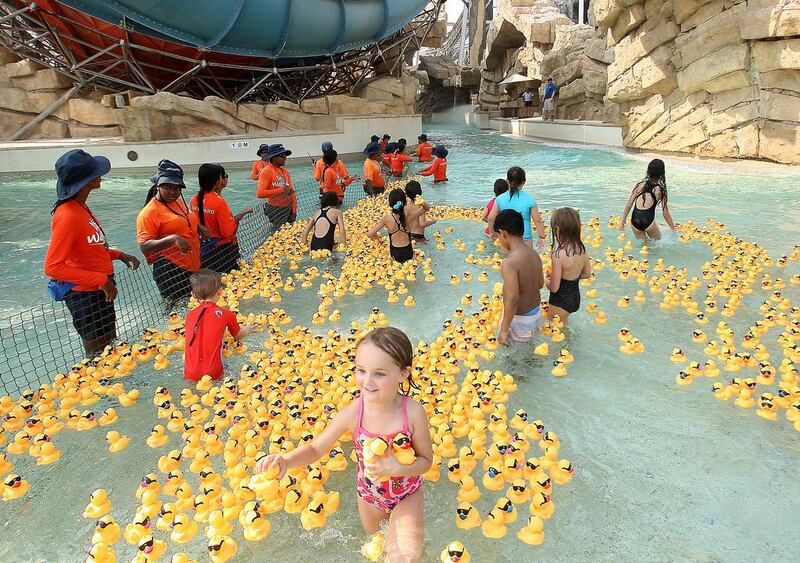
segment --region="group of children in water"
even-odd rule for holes
[[[326,456],[331,448],[346,434],[351,435],[358,460],[356,478],[357,504],[365,532],[375,534],[387,520],[386,551],[390,561],[420,561],[423,551],[423,512],[422,475],[430,469],[433,458],[431,436],[425,409],[408,395],[415,383],[412,379],[413,347],[407,336],[397,328],[378,328],[363,336],[357,346],[354,362],[355,379],[360,391],[358,399],[336,415],[318,437],[287,454],[268,454],[257,461],[256,470],[280,479],[290,469],[307,466]],[[592,275],[591,260],[581,239],[581,223],[578,211],[567,207],[554,210],[550,222],[552,245],[550,267],[544,272],[540,255],[534,248],[532,229],[537,231],[536,249],[544,249],[545,229],[535,198],[522,190],[526,179],[523,168],[510,167],[506,179],[495,181],[494,196],[485,209],[486,235],[498,240],[506,254],[502,267],[504,311],[497,342],[507,345],[533,340],[543,321],[540,290],[546,286],[550,290],[548,313],[564,322],[580,307],[579,281]],[[195,355],[213,356],[208,346],[221,347],[221,337],[227,328],[235,338],[243,338],[253,327],[239,327],[232,313],[215,305],[221,287],[215,273],[203,270],[193,274],[191,281],[194,295],[203,302],[186,317],[186,364],[196,366]],[[374,238],[384,229],[388,232],[391,258],[401,263],[413,258],[413,241],[424,241],[424,229],[436,222],[425,217],[431,206],[414,201],[422,194],[420,183],[410,180],[404,190],[394,189],[388,193],[389,211],[367,233]],[[654,216],[655,207],[661,203],[669,227],[674,228],[666,203],[666,185],[663,162],[655,159],[648,168],[648,177],[634,188],[624,212],[623,220],[633,208],[632,226],[637,237],[660,237]],[[347,242],[338,193],[323,190],[320,210],[309,221],[303,234],[304,241],[312,231],[311,249],[333,248],[334,229],[339,227],[342,244]],[[362,439],[380,437],[390,444],[399,433],[409,438],[416,458],[411,465],[401,465],[394,456],[364,458]],[[200,317],[207,314],[216,319],[213,338],[196,331]],[[191,379],[203,372],[220,378],[223,367],[216,361],[204,371],[193,371]],[[336,162],[328,157],[326,167]]]

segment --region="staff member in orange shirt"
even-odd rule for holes
[[[412,162],[413,158],[405,154],[404,154],[407,144],[404,138],[399,139],[394,151],[390,157],[390,167],[392,176],[397,177],[402,177],[406,162]]]
[[[272,144],[267,154],[268,163],[262,170],[259,176],[257,192],[257,197],[268,199],[264,209],[265,214],[276,230],[286,223],[292,223],[296,220],[297,208],[297,198],[290,174],[285,168],[286,158],[291,155],[292,151],[286,149],[283,144]]]
[[[388,134],[384,134],[379,142],[381,152],[386,152],[391,136]]]
[[[313,171],[313,177],[320,183],[320,187],[322,188],[323,178],[323,171],[326,167],[324,160],[324,156],[327,152],[334,151],[333,144],[329,141],[325,141],[321,146],[323,158],[321,158],[315,161]],[[349,173],[343,162],[337,158],[336,165],[336,172],[343,178],[348,178]]]
[[[154,278],[163,299],[175,300],[186,297],[192,292],[188,277],[200,268],[200,231],[208,237],[210,233],[205,229],[200,228],[197,216],[191,212],[182,197],[182,191],[185,187],[182,168],[169,160],[161,160],[157,172],[151,179],[153,185],[148,193],[145,205],[137,216],[137,241],[148,263],[152,265]]]
[[[73,325],[82,339],[85,352],[90,357],[101,351],[116,338],[116,316],[113,302],[117,295],[112,260],[120,260],[135,270],[141,262],[135,257],[109,247],[102,227],[86,204],[87,199],[92,191],[101,187],[101,177],[110,171],[111,165],[107,158],[100,156],[95,157],[77,148],[66,153],[56,161],[55,168],[57,175],[57,201],[52,212],[51,229],[52,233],[45,260],[44,271],[52,279],[47,288],[54,300],[64,301],[73,319]]]
[[[449,154],[446,148],[442,145],[438,145],[433,149],[433,154],[436,158],[431,165],[420,172],[421,175],[425,176],[429,176],[433,175],[434,183],[447,181],[447,155]]]
[[[253,162],[251,173],[252,180],[257,181],[261,170],[266,166],[267,162],[264,157],[265,157],[267,153],[269,148],[269,144],[261,144],[257,152],[257,156],[259,156],[259,159]]]
[[[373,196],[382,194],[385,190],[385,182],[378,159],[379,159],[381,150],[379,143],[375,142],[370,142],[363,151],[367,158],[364,163],[363,172],[364,183],[363,188],[368,195]]]
[[[243,217],[253,212],[253,207],[248,207],[238,214],[234,216],[225,199],[220,194],[227,187],[228,175],[222,165],[205,163],[199,167],[198,174],[199,189],[190,202],[190,208],[202,225],[210,231],[210,237],[200,243],[201,266],[222,273],[227,273],[239,267],[240,251],[236,234],[240,222]]]
[[[336,194],[337,198],[337,207],[342,205],[345,189],[354,181],[359,177],[342,176],[337,166],[338,161],[338,154],[334,149],[324,153],[323,160],[325,166],[323,170],[322,179],[322,188],[323,195],[328,192]]]
[[[430,162],[433,160],[432,155],[433,146],[429,143],[426,134],[421,134],[418,138],[419,143],[417,147],[416,154],[418,158],[418,162]]]

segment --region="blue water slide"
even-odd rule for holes
[[[124,21],[127,28],[161,38],[217,52],[257,57],[306,57],[330,54],[358,48],[377,41],[398,31],[422,11],[429,0],[58,0],[63,4],[116,25]]]

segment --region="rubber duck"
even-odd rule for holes
[[[392,451],[400,464],[405,465],[409,465],[415,462],[416,456],[409,437],[403,433],[399,433],[393,438],[392,445]]]
[[[243,529],[243,534],[246,540],[251,541],[261,541],[271,532],[271,522],[256,510],[249,510],[243,513],[243,518],[239,518]]]
[[[377,437],[373,438],[368,438],[362,442],[362,453],[365,464],[372,464],[377,457],[382,457],[386,455],[389,448],[388,444],[382,437]],[[365,477],[372,479],[367,470],[365,468]]]
[[[140,484],[135,493],[137,498],[141,499],[143,495],[146,491],[160,491],[160,486],[158,476],[154,473],[149,473],[144,476],[140,482]]]
[[[553,367],[550,374],[554,377],[564,377],[568,375],[568,372],[565,364],[560,359],[556,359],[553,363]]]
[[[147,445],[152,448],[156,448],[163,447],[169,440],[169,436],[165,432],[165,427],[160,424],[153,426],[149,436],[146,441]]]
[[[92,538],[91,540],[93,544],[103,543],[107,545],[111,545],[115,544],[119,541],[121,533],[121,528],[112,515],[107,514],[97,520]]]
[[[369,561],[376,562],[380,560],[384,553],[385,545],[385,537],[383,533],[379,532],[372,536],[368,542],[361,546],[360,551],[363,557]]]
[[[158,518],[155,525],[156,529],[163,531],[167,531],[171,529],[175,517],[177,513],[177,511],[175,503],[164,503],[161,507],[158,513]]]
[[[108,497],[107,492],[103,489],[98,489],[90,494],[90,502],[85,509],[83,513],[83,518],[97,519],[103,516],[109,512],[112,506],[113,505]]]
[[[513,504],[520,504],[529,501],[532,493],[528,486],[526,479],[516,479],[511,485],[506,492],[506,496]]]
[[[231,532],[233,528],[231,524],[224,517],[222,510],[215,510],[209,513],[208,524],[205,531],[205,535],[209,538],[216,536],[224,536]]]
[[[123,535],[125,540],[129,545],[138,544],[142,537],[150,534],[151,522],[149,516],[140,512],[137,512],[134,517],[134,521],[126,526]]]
[[[137,554],[133,561],[135,563],[144,562],[148,563],[156,561],[164,554],[167,548],[167,544],[163,541],[155,538],[151,535],[145,535],[140,540],[137,546]]]
[[[707,338],[706,334],[702,330],[698,329],[695,329],[692,333],[692,338],[693,342],[698,343],[702,343],[706,342]]]
[[[28,492],[30,488],[30,483],[18,475],[14,474],[7,474],[4,478],[3,484],[2,499],[5,501],[15,500],[20,498]]]
[[[168,473],[178,468],[180,465],[182,458],[181,450],[171,450],[170,452],[161,456],[158,461],[157,466],[162,473]]]
[[[708,360],[704,363],[703,370],[703,375],[709,378],[714,378],[720,376],[720,370],[717,366],[716,362],[713,360]]]
[[[188,515],[184,513],[179,513],[175,515],[171,525],[172,529],[170,535],[170,539],[176,543],[183,544],[192,540],[197,534],[199,530],[199,525]]]
[[[755,401],[752,397],[752,390],[746,386],[740,389],[738,398],[734,402],[735,405],[741,408],[748,409],[752,408],[755,404]]]
[[[134,389],[126,393],[121,394],[117,397],[122,407],[130,407],[136,404],[140,395],[139,390]]]
[[[300,514],[309,502],[309,500],[305,494],[299,488],[292,488],[287,492],[284,502],[284,510],[291,514]]]
[[[165,370],[170,366],[170,362],[168,358],[163,354],[158,353],[154,359],[153,369],[157,371]]]
[[[85,563],[116,563],[116,555],[111,547],[104,543],[100,542],[94,544],[88,551],[88,556]]]
[[[404,305],[407,307],[413,307],[417,304],[413,296],[409,295],[404,301]]]
[[[98,425],[102,427],[110,425],[116,423],[119,419],[116,409],[112,408],[106,408],[101,414],[98,420]]]
[[[476,508],[470,503],[470,502],[462,501],[458,504],[456,511],[456,516],[455,521],[458,528],[465,529],[470,529],[476,527],[481,524],[481,518]]]
[[[106,435],[106,440],[109,446],[108,448],[109,452],[114,453],[118,452],[128,447],[130,441],[128,437],[120,435],[120,433],[116,431],[109,431]]]
[[[637,290],[637,291],[634,297],[634,301],[638,303],[641,303],[646,301],[646,297],[644,291],[642,290]]]
[[[552,515],[555,509],[550,497],[550,496],[542,492],[538,492],[533,495],[530,507],[531,514],[539,517],[543,519],[549,519]]]
[[[543,529],[544,527],[544,522],[542,518],[535,515],[531,515],[528,520],[526,525],[518,531],[517,537],[524,543],[531,545],[539,545],[544,542],[545,536]]]
[[[473,502],[479,499],[481,495],[480,489],[475,483],[473,478],[469,475],[464,475],[460,481],[461,485],[456,497],[459,502],[464,502],[468,503]]]
[[[0,476],[10,472],[14,469],[14,464],[8,460],[4,453],[0,453]]]
[[[326,524],[328,514],[337,510],[340,502],[338,493],[326,493],[321,490],[317,490],[301,514],[301,523],[304,529],[309,530],[322,527]]]
[[[80,418],[77,423],[75,427],[77,431],[83,431],[91,429],[97,427],[97,421],[93,412],[88,410],[86,410],[81,413]]]
[[[617,300],[617,306],[621,308],[627,308],[630,306],[631,300],[629,296],[626,295],[621,297],[621,298]]]
[[[497,491],[502,490],[505,486],[505,478],[502,471],[495,467],[489,467],[483,478],[483,485],[486,490]]]
[[[595,317],[594,322],[598,324],[605,324],[607,321],[606,315],[603,311],[599,311]]]
[[[550,352],[550,348],[548,342],[544,342],[534,347],[534,354],[540,356],[547,356]]]
[[[556,467],[551,472],[551,479],[556,483],[560,485],[568,483],[572,478],[574,470],[569,460],[563,459],[558,462]]]
[[[508,532],[505,521],[505,515],[498,508],[493,508],[488,514],[481,524],[481,529],[484,536],[488,538],[497,539],[504,537]]]
[[[49,441],[49,437],[46,437],[46,441],[40,445],[37,460],[37,465],[40,466],[48,465],[54,463],[59,460],[62,455],[61,451],[56,449],[55,445]]]
[[[775,397],[772,394],[766,393],[761,395],[758,402],[759,408],[756,412],[756,415],[766,420],[775,421],[777,420],[777,416],[776,407],[773,402]]]
[[[237,544],[231,537],[222,535],[223,536],[215,536],[209,539],[208,546],[209,557],[213,563],[224,563],[236,555],[238,548]]]
[[[670,358],[672,362],[678,364],[687,362],[686,354],[679,348],[674,348]]]
[[[441,563],[469,563],[471,560],[471,556],[463,544],[459,541],[451,541],[443,550],[440,555],[440,559]]]

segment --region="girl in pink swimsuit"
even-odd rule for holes
[[[378,532],[384,520],[390,522],[385,544],[390,561],[420,561],[423,549],[423,503],[421,475],[430,469],[433,457],[431,437],[426,413],[422,405],[407,396],[413,385],[411,378],[413,348],[407,336],[399,328],[376,328],[357,343],[355,356],[356,380],[360,390],[360,397],[341,410],[314,440],[284,455],[267,455],[257,462],[256,471],[274,473],[278,479],[289,469],[307,466],[326,456],[346,432],[351,432],[358,461],[356,483],[359,512],[364,529],[370,534]],[[409,438],[415,455],[414,461],[403,466],[391,452],[392,440],[401,432]],[[364,440],[381,437],[389,444],[388,453],[365,465],[363,454]],[[398,429],[389,433],[382,432],[385,428]]]

